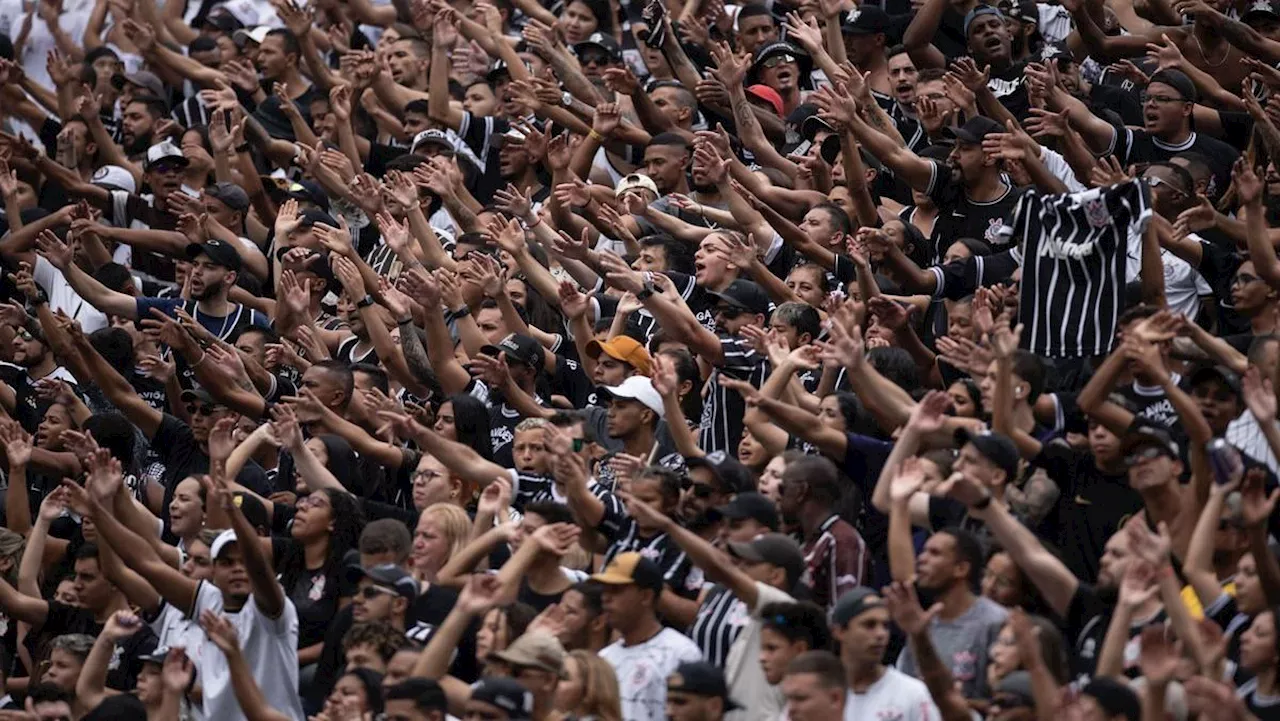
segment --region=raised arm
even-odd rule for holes
[[[1002,548],[1006,550],[1017,565],[1029,577],[1048,605],[1058,617],[1065,617],[1080,581],[1061,561],[1044,547],[1032,532],[1011,515],[1002,502],[994,499],[985,490],[973,488],[976,493],[962,498],[969,507],[969,515],[982,521]],[[961,479],[956,485],[972,485],[969,481]],[[980,508],[974,505],[987,504]]]
[[[62,273],[69,285],[86,301],[105,314],[121,316],[137,321],[137,300],[131,296],[108,289],[74,262],[71,248],[64,242],[60,240],[50,231],[43,231],[37,240],[37,245],[40,254]]]

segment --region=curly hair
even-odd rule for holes
[[[384,622],[364,622],[354,624],[343,636],[341,644],[344,654],[353,647],[365,645],[373,647],[380,658],[385,662],[389,662],[394,655],[410,643],[403,632]]]

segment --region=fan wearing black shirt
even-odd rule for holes
[[[1023,70],[1025,64],[1015,61],[1013,53],[1013,39],[1003,14],[995,7],[977,4],[964,15],[962,28],[969,56],[979,69],[987,65],[990,74],[986,82],[986,87],[1000,104],[1018,120],[1027,116],[1030,105]],[[922,68],[929,67],[944,68],[950,59],[930,42],[943,18],[942,8],[929,8],[936,3],[930,2],[915,18],[904,36],[904,44]]]
[[[1194,151],[1208,159],[1212,166],[1214,178],[1207,191],[1211,198],[1227,189],[1231,179],[1232,166],[1240,153],[1231,145],[1195,131],[1192,125],[1192,114],[1198,95],[1193,81],[1180,71],[1169,69],[1155,73],[1141,96],[1143,107],[1143,129],[1118,128],[1082,108],[1071,112],[1072,125],[1078,127],[1089,148],[1102,155],[1114,155],[1123,166],[1165,161],[1184,151]]]
[[[76,554],[73,577],[81,606],[72,606],[27,595],[0,578],[0,611],[13,620],[28,623],[32,628],[25,641],[32,659],[46,658],[50,645],[56,637],[68,634],[86,634],[94,638],[101,632],[108,618],[117,611],[128,611],[129,605],[123,594],[108,581],[102,572],[99,560],[99,548],[94,544],[84,544]],[[108,675],[108,685],[114,689],[127,690],[137,672],[130,673],[126,663],[120,666],[114,675]],[[124,657],[136,660],[140,644],[149,640],[154,642],[155,634],[145,630],[124,641],[123,645],[136,653],[126,653]]]

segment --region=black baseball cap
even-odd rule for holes
[[[968,429],[962,427],[955,431],[955,440],[960,445],[971,444],[986,458],[1005,472],[1007,482],[1012,482],[1017,478],[1020,455],[1014,442],[1007,436],[1001,433],[990,431],[972,432]]]
[[[623,58],[621,48],[615,39],[610,34],[599,32],[594,32],[585,41],[578,43],[573,46],[574,53],[580,57],[588,48],[599,48],[604,50],[615,63],[619,61]]]
[[[861,35],[868,35],[888,33],[891,26],[891,20],[888,14],[880,7],[872,5],[862,5],[846,13],[842,21],[841,29],[844,34]]]
[[[120,694],[105,697],[101,703],[86,714],[81,717],[81,721],[135,721],[146,718],[147,714],[146,708],[142,701],[136,696],[131,694]]]
[[[1272,0],[1253,0],[1240,17],[1241,21],[1247,23],[1260,20],[1280,18],[1280,7]]]
[[[1153,446],[1158,448],[1169,457],[1176,460],[1181,458],[1178,445],[1167,430],[1151,425],[1143,425],[1132,430],[1125,436],[1122,446],[1123,453],[1127,456],[1144,447]]]
[[[758,283],[744,279],[735,279],[723,291],[709,293],[714,297],[723,302],[751,313],[768,315],[770,303],[769,297]]]
[[[307,228],[313,227],[314,225],[321,224],[333,227],[339,227],[339,223],[335,218],[325,211],[313,208],[308,208],[300,213],[300,227]]]
[[[724,492],[729,493],[739,493],[757,487],[757,479],[751,470],[734,458],[723,451],[714,451],[703,456],[697,457],[686,457],[686,465],[689,469],[704,467],[710,470]]]
[[[738,494],[729,503],[712,509],[708,514],[716,517],[730,520],[753,519],[772,530],[777,530],[780,526],[780,518],[776,505],[765,496],[757,492],[743,492]]]
[[[1107,717],[1122,716],[1128,721],[1138,721],[1142,716],[1142,705],[1137,693],[1131,688],[1127,682],[1108,677],[1100,677],[1091,681],[1080,690],[1082,694],[1093,697]]]
[[[1154,73],[1149,80],[1148,86],[1152,83],[1162,83],[1175,89],[1184,101],[1197,102],[1198,94],[1194,82],[1184,73],[1175,69],[1165,69]]]
[[[419,592],[419,586],[417,582],[412,576],[397,565],[388,563],[376,565],[368,568],[357,565],[348,566],[346,572],[347,581],[354,585],[364,578],[368,578],[376,584],[393,590],[412,604]]]
[[[1197,367],[1190,376],[1189,383],[1192,387],[1209,380],[1217,379],[1229,388],[1238,396],[1242,396],[1242,383],[1239,375],[1225,365],[1206,365]]]
[[[522,721],[530,718],[533,711],[533,694],[513,678],[497,676],[495,677],[485,677],[472,686],[470,699],[492,705],[505,711],[511,721]]]
[[[194,402],[209,405],[223,405],[213,397],[205,388],[198,387],[183,390],[180,395],[180,399],[185,403],[190,403]]]
[[[749,543],[729,542],[726,547],[730,555],[755,563],[767,563],[785,570],[787,578],[787,588],[793,588],[800,580],[805,568],[804,554],[798,543],[789,536],[779,533],[770,533],[758,536]]]
[[[537,371],[542,369],[544,356],[542,346],[534,339],[528,336],[513,333],[508,335],[495,345],[486,345],[481,348],[482,353],[496,357],[503,355],[510,361],[528,365]]]
[[[201,243],[192,243],[186,246],[186,255],[189,260],[194,260],[200,255],[207,255],[211,261],[230,270],[237,271],[241,270],[242,264],[241,258],[238,252],[231,244],[224,240],[216,238],[211,238]]]
[[[963,125],[945,128],[945,132],[960,142],[975,144],[980,144],[987,134],[1005,132],[1005,127],[996,121],[988,117],[979,115],[969,119]]]
[[[681,663],[667,679],[667,691],[676,691],[709,698],[723,698],[725,712],[742,708],[729,697],[727,685],[723,669],[718,666],[702,661]]]

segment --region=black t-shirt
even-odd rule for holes
[[[1075,678],[1086,683],[1092,678],[1115,607],[1115,600],[1104,598],[1095,588],[1082,582],[1078,586],[1068,606],[1064,626],[1064,637],[1072,646],[1072,673]],[[1162,608],[1153,618],[1143,619],[1131,625],[1129,632],[1129,642],[1134,644],[1145,626],[1165,621],[1165,613]]]
[[[57,601],[49,601],[46,621],[38,631],[34,630],[27,635],[25,644],[34,662],[38,663],[47,657],[54,639],[64,634],[83,634],[96,638],[103,628],[103,624],[97,622],[92,611],[85,608],[68,606]],[[106,688],[124,691],[133,690],[142,664],[139,656],[155,648],[158,638],[150,628],[144,624],[138,632],[118,643],[108,666]]]
[[[1021,252],[1016,248],[1011,248],[992,255],[982,256],[972,256],[966,259],[953,261],[945,265],[935,265],[928,269],[935,277],[935,289],[933,295],[935,299],[961,300],[973,294],[978,288],[996,285],[1009,280],[1021,265]]]
[[[165,491],[161,515],[168,534],[169,508],[177,485],[188,476],[207,473],[209,469],[209,457],[200,447],[193,435],[191,428],[176,417],[165,413],[155,434],[151,439],[151,445],[165,466],[163,481]],[[272,491],[265,472],[255,461],[249,460],[238,475],[235,481],[263,497],[269,496]]]
[[[1024,72],[1026,66],[1026,62],[1016,62],[1000,71],[992,69],[990,78],[987,85],[997,99],[1012,115],[1020,121],[1025,120],[1029,115],[1030,103],[1027,90]]]
[[[284,590],[297,609],[299,624],[298,648],[305,648],[324,641],[326,628],[338,610],[338,598],[341,592],[336,583],[329,587],[331,579],[325,567],[315,570],[299,568],[293,583]],[[273,537],[272,549],[276,572],[283,576],[291,570],[290,565],[304,566],[305,562],[302,545],[292,538]]]
[[[1106,154],[1114,154],[1123,165],[1167,161],[1178,153],[1193,151],[1203,155],[1212,168],[1214,176],[1207,190],[1207,195],[1215,197],[1227,188],[1231,180],[1232,167],[1240,152],[1227,143],[1193,131],[1183,142],[1174,145],[1161,140],[1142,129],[1116,129],[1113,147]]]
[[[1032,464],[1044,469],[1061,490],[1057,511],[1057,537],[1052,539],[1060,549],[1071,549],[1063,554],[1063,561],[1077,577],[1091,582],[1096,579],[1106,541],[1134,514],[1143,508],[1142,498],[1129,486],[1126,474],[1106,474],[1099,470],[1091,453],[1073,449],[1065,441],[1056,440],[1045,444]]]
[[[997,198],[989,201],[974,201],[968,197],[963,181],[947,164],[931,159],[933,173],[926,191],[940,210],[931,238],[934,240],[935,262],[939,260],[944,249],[941,244],[949,244],[959,238],[973,238],[985,241],[996,250],[1005,250],[1012,242],[1011,234],[1014,209],[1023,192],[1007,183],[1005,192]]]
[[[1129,88],[1098,83],[1094,83],[1090,89],[1088,100],[1090,108],[1096,113],[1105,110],[1112,110],[1125,125],[1141,126],[1144,122],[1141,103],[1131,83]]]

